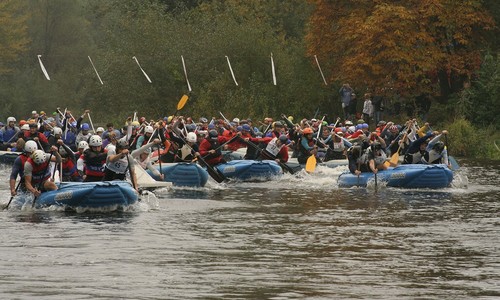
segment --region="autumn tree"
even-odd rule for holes
[[[386,92],[403,96],[413,96],[425,93],[444,97],[463,88],[464,82],[468,82],[481,65],[481,50],[485,46],[484,33],[494,26],[494,21],[478,0],[463,1],[443,0],[374,1],[368,0],[348,1],[310,0],[317,5],[315,11],[311,17],[307,37],[309,55],[317,55],[328,59],[328,67],[332,74],[330,81],[349,81],[352,85],[370,90],[382,87]]]

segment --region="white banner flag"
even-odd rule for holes
[[[46,79],[50,81],[50,78],[42,62],[41,57],[43,55],[37,55],[41,69],[42,69],[42,71],[44,74],[46,78]]]
[[[184,72],[189,92],[193,91],[192,90],[188,79],[187,72],[184,59],[182,55],[181,54],[181,58]]]
[[[144,75],[149,82],[150,83],[152,83],[151,79],[149,77],[143,69],[139,63],[136,57],[135,56],[131,57],[134,59]]]

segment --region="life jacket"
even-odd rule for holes
[[[403,163],[406,164],[417,164],[422,163],[423,156],[422,152],[425,152],[423,151],[418,151],[414,153],[410,153],[408,152],[405,154]]]
[[[437,164],[441,163],[442,159],[442,154],[432,149],[433,150],[427,151],[426,151],[421,160],[423,164]]]
[[[89,149],[85,150],[83,154],[84,155],[85,169],[85,173],[87,176],[102,177],[104,176],[104,166],[106,161],[105,157],[100,159],[98,155],[104,153],[103,149],[102,151],[98,153],[92,152],[93,151],[89,148]],[[97,155],[91,156],[92,153]]]
[[[306,161],[308,157],[311,156],[310,151],[311,150],[307,150],[302,144],[302,139],[306,138],[304,137],[300,137],[298,145],[299,149],[297,157],[299,161],[299,163],[305,163],[305,159]],[[308,145],[311,147],[315,146],[314,145],[314,141],[312,138],[311,140],[307,140]]]
[[[12,127],[6,126],[5,127],[1,129],[3,134],[3,141],[6,142],[13,142],[11,141],[14,136],[15,135],[21,130],[16,126]]]
[[[50,179],[51,175],[51,171],[49,166],[48,168],[50,162],[46,161],[41,164],[37,165],[32,159],[33,158],[28,158],[27,161],[31,164],[33,168],[32,173],[32,177],[31,184],[34,186],[39,185],[40,183]]]
[[[125,174],[127,171],[129,166],[128,161],[128,157],[126,156],[124,157],[123,157],[114,162],[107,162],[106,164],[106,168],[113,172],[117,174]]]
[[[190,147],[186,144],[184,144],[177,152],[177,156],[178,160],[183,161],[192,161],[194,158],[193,154],[192,156],[192,151]]]
[[[200,144],[200,153],[202,156],[207,155],[209,156],[205,159],[207,163],[211,165],[215,165],[219,163],[222,159],[222,152],[220,148],[219,147],[220,145],[219,138],[215,139],[205,138]],[[214,150],[217,149],[215,153],[214,154],[208,154],[208,150],[209,151]]]
[[[30,140],[34,140],[34,138],[38,138],[39,140],[43,142],[47,142],[48,144],[48,140],[46,136],[40,132],[36,132],[32,134],[31,133],[30,131],[25,131],[24,134],[24,138],[26,141]]]
[[[278,138],[276,137],[274,137],[267,145],[265,149],[263,150],[266,156],[267,156],[272,159],[276,159],[282,147],[287,146],[285,145],[278,146],[277,142]]]
[[[79,175],[76,164],[75,164],[73,160],[69,159],[66,160],[68,161],[63,162],[62,165],[62,176],[67,178],[70,177],[75,177],[79,176]]]
[[[380,151],[381,155],[377,155],[373,152],[372,151],[371,146],[369,149],[368,147],[365,153],[366,155],[364,159],[365,160],[364,163],[367,164],[368,164],[371,159],[373,159],[375,163],[375,166],[377,166],[384,163],[386,161],[387,157],[384,151],[382,150]]]

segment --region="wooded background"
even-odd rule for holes
[[[433,104],[447,107],[434,115],[441,118],[465,117],[478,125],[499,124],[494,120],[500,113],[500,85],[498,52],[500,44],[497,25],[500,17],[500,3],[495,0],[406,0],[402,1],[364,0],[247,0],[199,0],[179,1],[157,0],[138,1],[134,0],[2,0],[0,6],[0,119],[4,120],[11,115],[22,117],[34,110],[54,111],[57,106],[75,111],[90,108],[97,119],[123,119],[135,112],[153,118],[160,118],[173,113],[182,94],[189,94],[190,99],[182,113],[190,115],[209,117],[223,111],[230,117],[251,117],[278,116],[283,113],[299,117],[312,117],[319,108],[320,114],[340,115],[341,108],[338,91],[342,83],[349,82],[359,96],[367,92],[385,95],[389,105],[414,106],[416,97],[428,94]],[[181,56],[185,59],[188,76],[192,89],[189,93],[184,75]],[[36,56],[40,55],[51,81],[45,79]],[[136,58],[153,82],[148,83],[132,56]],[[225,56],[230,59],[238,85],[234,84]],[[104,83],[100,83],[87,56],[92,59]],[[273,84],[271,53],[275,64],[277,85]],[[315,60],[315,55],[322,68],[328,85],[323,81]]]

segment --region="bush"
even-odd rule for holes
[[[486,128],[476,128],[467,120],[463,118],[460,118],[445,126],[449,132],[448,142],[447,140],[449,154],[455,156],[464,156],[472,158],[491,159],[500,160],[500,151],[495,145],[495,141],[500,141],[500,134],[496,131],[494,126],[490,126]]]

